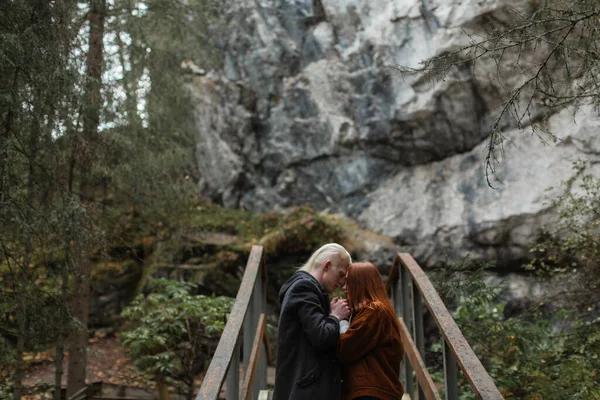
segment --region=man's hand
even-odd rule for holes
[[[339,320],[345,319],[350,315],[350,311],[347,300],[336,297],[332,300],[330,304],[331,308],[331,314]]]

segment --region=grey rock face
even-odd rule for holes
[[[596,116],[589,110],[581,124],[570,127],[573,117],[566,111],[549,118],[560,140],[546,146],[535,136],[515,130],[515,122],[507,118],[501,125],[515,145],[507,145],[498,174],[505,184],[495,191],[486,186],[484,160],[490,120],[494,115],[504,89],[495,80],[496,64],[484,61],[474,77],[470,70],[455,71],[447,81],[429,82],[416,74],[400,74],[394,65],[418,67],[420,62],[468,43],[463,31],[476,32],[483,16],[493,15],[497,20],[508,19],[507,7],[526,8],[527,0],[486,0],[480,1],[426,0],[229,0],[227,36],[220,38],[226,53],[224,71],[200,77],[190,87],[197,105],[198,161],[203,174],[202,185],[212,198],[230,207],[242,207],[259,211],[308,203],[318,209],[329,209],[359,220],[366,227],[387,234],[409,249],[422,264],[429,265],[449,251],[455,255],[471,254],[499,259],[509,265],[527,257],[527,247],[541,225],[553,219],[547,200],[558,192],[545,190],[572,176],[571,162],[583,154],[586,145],[595,145]],[[510,75],[507,85],[517,85],[523,77]],[[522,56],[521,63],[534,62],[533,53]],[[512,74],[510,65],[501,67],[501,74]],[[534,103],[533,118],[543,111]]]
[[[549,129],[564,134],[554,142],[550,137],[544,144],[531,130],[523,132],[515,130],[506,133],[507,140],[512,143],[507,145],[497,173],[503,183],[494,191],[487,186],[483,169],[486,143],[482,143],[468,153],[453,156],[438,162],[409,168],[397,174],[368,196],[370,205],[359,216],[360,222],[372,229],[380,230],[398,239],[426,265],[435,262],[442,250],[453,258],[464,256],[468,253],[475,256],[498,261],[502,267],[528,258],[528,247],[542,225],[552,223],[551,201],[564,190],[561,183],[575,177],[573,163],[583,156],[583,147],[598,154],[599,147],[592,145],[600,127],[600,120],[593,110],[580,110],[576,125],[573,116],[567,109],[548,120]],[[596,167],[590,167],[593,174],[600,176]],[[591,157],[598,161],[597,155]]]

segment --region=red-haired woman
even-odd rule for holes
[[[338,358],[342,366],[342,399],[347,400],[361,399],[398,400],[403,396],[403,388],[399,378],[399,371],[404,352],[401,339],[399,323],[382,281],[380,273],[373,264],[366,262],[356,262],[349,266],[344,287],[352,315],[349,327],[339,338],[337,350]]]

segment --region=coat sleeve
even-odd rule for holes
[[[339,322],[336,317],[329,316],[327,310],[324,309],[320,301],[320,297],[316,290],[315,286],[310,282],[300,281],[290,289],[290,302],[294,305],[303,330],[310,343],[318,350],[324,350],[330,348],[335,348],[339,335]]]
[[[380,310],[372,308],[364,308],[351,323],[349,328],[345,333],[340,335],[337,347],[337,352],[338,360],[342,363],[347,364],[355,362],[363,357],[370,352],[379,344],[382,339],[383,330],[385,330],[384,323]]]

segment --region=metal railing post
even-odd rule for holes
[[[256,285],[255,283],[253,290],[250,300],[248,309],[244,320],[243,329],[243,345],[242,349],[243,359],[243,368],[244,374],[248,373],[248,368],[252,346],[254,338],[255,326],[254,319],[255,309],[253,300],[256,296]]]
[[[261,353],[258,343],[265,338],[264,333],[263,314],[261,310],[265,308],[266,267],[261,261],[263,250],[262,246],[254,245],[251,250],[235,301],[227,319],[224,329],[197,396],[195,400],[217,400],[224,385],[227,400],[239,400],[240,394],[244,393],[244,400],[251,398],[254,386],[261,388],[261,384],[255,381]],[[242,379],[240,379],[240,366],[246,363]],[[244,346],[244,358],[241,362],[241,346]],[[270,353],[266,352],[266,362],[269,361]],[[264,371],[262,377],[267,377]],[[261,325],[259,330],[259,320]]]
[[[456,359],[445,340],[443,339],[443,350],[444,370],[445,392],[445,396],[446,400],[458,400],[457,368],[457,364]]]
[[[240,341],[238,336],[234,349],[233,356],[230,363],[227,375],[226,384],[226,400],[238,400],[239,396],[239,389],[240,385],[239,372],[240,348]]]
[[[253,393],[253,398],[257,400],[259,392],[262,389],[266,389],[267,385],[267,360],[266,353],[267,355],[266,343],[264,343],[259,356],[259,361],[257,369],[257,377],[256,375],[257,384],[254,388]]]
[[[402,279],[403,277],[401,271],[403,268],[402,264],[398,264],[399,270],[397,274],[397,278],[396,282],[392,285],[392,289],[394,292],[394,307],[397,318],[398,317],[402,316],[403,305],[402,286],[403,288]],[[400,379],[406,376],[407,355],[405,356],[401,364],[400,369]]]
[[[260,351],[258,364],[255,379],[256,384],[253,385],[253,399],[257,399],[260,390],[266,388],[266,372],[267,368],[266,363],[266,343],[264,343]],[[254,301],[255,303],[255,308],[257,311],[257,315],[264,314],[266,319],[266,294],[263,276],[263,271],[264,265],[261,265],[257,276]],[[267,333],[265,330],[265,336]],[[256,326],[258,325],[258,320]]]
[[[400,272],[402,287],[402,317],[406,325],[409,329],[412,328],[411,319],[412,321],[411,298],[409,288],[409,284],[411,279],[406,268],[402,267]],[[405,369],[405,379],[406,381],[405,392],[409,394],[411,398],[414,398],[413,369],[407,356],[405,355],[404,359]]]
[[[458,367],[476,395],[483,400],[503,400],[504,398],[466,340],[426,274],[409,253],[399,253],[394,263],[385,287],[392,296],[392,302],[400,323],[402,342],[406,356],[401,364],[400,378],[405,385],[405,393],[415,400],[413,384],[417,383],[419,400],[441,400],[439,392],[428,371],[424,361],[425,352],[424,335],[424,311],[426,306],[442,337],[444,366],[444,382],[446,389],[446,400],[458,400]],[[416,379],[413,378],[413,371]]]
[[[425,349],[424,336],[423,313],[423,308],[422,297],[416,285],[412,285],[413,303],[413,339],[423,361],[425,361]],[[421,386],[417,384],[418,386],[418,400],[424,400],[425,396],[423,390]]]

